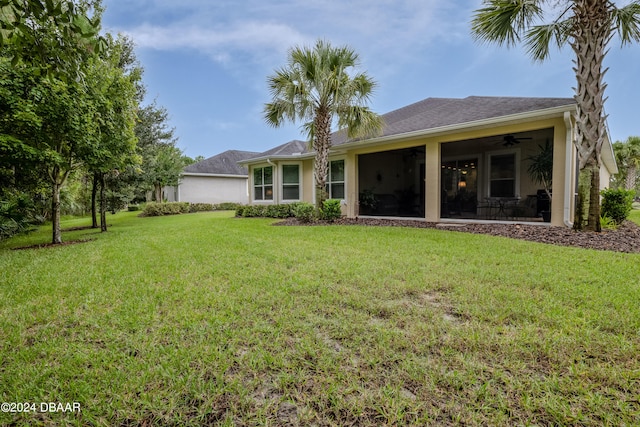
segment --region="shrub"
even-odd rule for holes
[[[607,216],[602,216],[601,215],[600,220],[601,229],[607,229],[614,230],[617,228],[617,224],[614,220]]]
[[[174,202],[166,203],[148,202],[143,211],[142,216],[155,216],[172,215],[185,213],[189,213],[189,203],[185,202]]]
[[[309,203],[296,203],[292,208],[292,213],[295,218],[302,222],[306,223],[310,222],[314,220],[316,216],[316,210],[314,205]]]
[[[236,217],[254,217],[277,218],[286,218],[294,216],[293,210],[298,203],[292,204],[260,205],[240,205],[235,208]]]
[[[205,212],[217,210],[213,204],[207,203],[191,203],[189,206],[189,212],[193,213],[198,212]]]
[[[601,216],[605,217],[609,217],[617,224],[621,224],[628,216],[632,209],[633,199],[635,192],[630,190],[616,189],[606,189],[600,192],[603,196]]]
[[[342,216],[341,205],[341,201],[338,199],[328,199],[323,202],[323,205],[321,210],[320,215],[323,220],[332,221],[338,219]]]
[[[241,204],[232,202],[226,202],[215,205],[215,209],[218,210],[237,210],[238,207],[242,206]]]
[[[280,204],[278,205],[268,205],[265,216],[271,218],[287,218],[293,216],[291,209],[291,205],[287,204]]]
[[[138,211],[140,210],[140,206],[138,205],[129,205],[127,208],[127,210],[131,212],[134,211]]]

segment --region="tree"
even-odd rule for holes
[[[0,47],[7,48],[14,66],[21,64],[37,69],[40,73],[66,81],[75,80],[82,76],[81,69],[85,59],[105,48],[105,40],[99,36],[101,7],[100,0],[0,0]],[[95,12],[90,16],[91,11]]]
[[[272,97],[272,102],[266,104],[264,110],[264,118],[270,126],[278,127],[287,121],[303,121],[302,126],[315,153],[315,163],[314,168],[317,206],[321,207],[327,196],[326,187],[329,163],[328,159],[331,140],[332,127],[335,120],[339,129],[345,129],[349,138],[373,136],[382,130],[382,119],[366,106],[377,84],[364,72],[356,72],[351,76],[350,71],[359,65],[359,56],[350,47],[332,47],[329,42],[318,40],[313,47],[294,47],[289,51],[287,64],[267,79]]]
[[[472,22],[472,31],[478,40],[513,46],[523,39],[528,53],[534,60],[543,61],[548,58],[552,44],[560,47],[569,44],[575,55],[575,71],[577,82],[575,98],[577,104],[576,133],[579,166],[588,176],[589,182],[585,183],[589,191],[589,206],[586,229],[600,231],[600,204],[599,189],[601,158],[601,150],[606,135],[606,117],[603,110],[605,89],[603,63],[612,36],[617,33],[623,44],[640,40],[640,3],[636,0],[624,7],[617,8],[611,0],[483,0],[485,7],[476,10]],[[549,13],[560,12],[547,23],[540,24]],[[574,227],[581,228],[584,220],[576,215]]]
[[[145,192],[154,195],[156,201],[163,202],[162,188],[167,185],[177,185],[181,173],[185,165],[182,158],[182,152],[176,146],[177,140],[174,136],[174,129],[167,126],[168,112],[164,107],[158,107],[155,102],[139,110],[138,121],[135,131],[139,141],[139,152],[142,158],[140,185]]]
[[[638,184],[638,169],[640,166],[640,137],[636,136],[631,136],[624,142],[617,141],[613,145],[613,147],[619,169],[619,172],[616,178],[619,187],[624,189],[637,191]]]
[[[107,34],[109,48],[101,55],[95,57],[87,64],[87,80],[96,109],[96,121],[98,125],[98,136],[91,152],[87,153],[86,164],[93,176],[92,197],[92,212],[93,226],[97,228],[96,211],[96,199],[98,186],[100,189],[100,206],[101,230],[106,232],[106,191],[107,182],[114,183],[121,170],[140,161],[136,151],[137,140],[134,133],[138,104],[139,84],[142,73],[140,67],[129,67],[130,53],[125,39],[120,37],[116,40]]]

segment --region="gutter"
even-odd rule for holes
[[[564,225],[570,228],[573,228],[573,222],[571,218],[571,199],[573,195],[571,193],[572,188],[571,183],[573,172],[572,168],[566,166],[570,165],[573,158],[573,141],[572,134],[573,126],[571,113],[567,111],[564,114],[564,120],[566,128],[566,132],[565,151],[566,149],[565,160],[564,199],[563,220]]]
[[[223,174],[198,173],[187,172],[183,172],[181,176],[185,176],[206,177],[212,177],[231,178],[248,178],[248,175]]]
[[[299,153],[288,155],[265,156],[242,160],[235,163],[241,165],[256,164],[254,163],[266,162],[273,165],[272,161],[277,160],[296,160],[313,159],[315,156],[315,152],[311,152],[303,154]]]

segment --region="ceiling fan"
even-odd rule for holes
[[[531,140],[534,138],[530,137],[520,137],[516,138],[515,136],[509,134],[504,136],[502,141],[501,142],[503,146],[509,147],[520,143],[521,141],[526,140]]]

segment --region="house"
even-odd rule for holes
[[[197,203],[206,203],[217,204],[227,202],[232,202],[245,204],[249,202],[247,168],[238,164],[238,162],[256,156],[260,153],[245,151],[229,150],[186,167],[181,175],[179,187],[165,187],[165,196],[168,201],[175,201]]]
[[[349,217],[367,216],[413,218],[436,222],[480,220],[499,221],[542,222],[542,213],[550,211],[550,224],[570,226],[574,216],[577,181],[577,151],[574,144],[576,128],[576,102],[571,98],[470,97],[462,99],[444,98],[429,98],[383,115],[385,125],[382,134],[374,138],[349,140],[342,131],[333,134],[327,190],[330,197],[343,200],[343,213]],[[249,168],[250,204],[302,202],[315,203],[313,170],[314,153],[302,141],[292,141],[239,163]],[[529,158],[537,153],[548,143],[553,148],[553,184],[550,201],[542,187],[528,175]],[[606,186],[611,175],[617,172],[611,144],[607,138],[602,151],[601,187]]]

